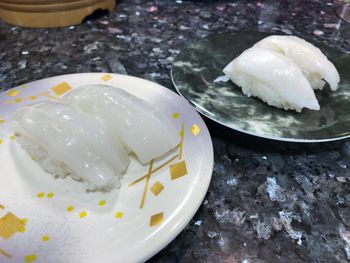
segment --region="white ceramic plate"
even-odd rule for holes
[[[145,261],[166,246],[186,226],[201,204],[209,186],[213,167],[213,152],[211,139],[203,120],[188,102],[169,90],[157,84],[134,77],[113,74],[88,73],[58,76],[29,83],[0,94],[0,169],[0,262],[122,262],[136,262]],[[56,100],[79,85],[94,84],[106,84],[122,88],[134,95],[152,103],[170,118],[179,130],[179,143],[183,137],[183,144],[163,159],[154,163],[148,186],[144,177],[147,173],[149,167],[140,165],[137,161],[133,160],[123,180],[121,189],[107,193],[97,192],[86,193],[81,183],[68,179],[55,179],[40,168],[13,140],[12,134],[8,127],[11,120],[11,113],[20,106],[40,100]],[[133,186],[129,185],[139,178],[144,178]],[[143,208],[140,207],[144,190],[145,194]]]

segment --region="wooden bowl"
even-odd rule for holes
[[[12,24],[25,27],[41,28],[54,27],[59,27],[80,24],[85,17],[91,14],[98,9],[111,11],[115,6],[115,0],[35,0],[28,1],[24,0],[2,0],[0,3],[0,18],[6,22]]]

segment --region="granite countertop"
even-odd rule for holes
[[[292,144],[264,140],[234,132],[205,119],[212,136],[215,154],[215,164],[212,182],[203,204],[191,222],[174,241],[153,258],[149,262],[321,262],[345,262],[350,260],[350,140],[318,144]],[[27,29],[11,26],[0,21],[0,81],[2,90],[35,80],[57,75],[79,72],[111,72],[134,75],[157,82],[173,90],[169,71],[174,58],[187,43],[214,33],[234,32],[240,30],[257,30],[307,36],[350,54],[350,25],[340,20],[336,15],[331,1],[292,0],[286,1],[190,1],[136,0],[132,1],[119,1],[116,10],[110,14],[101,13],[93,16],[81,25],[58,29]]]

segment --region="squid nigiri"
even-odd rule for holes
[[[161,156],[177,146],[179,142],[178,132],[171,121],[149,103],[121,89],[105,85],[88,85],[77,88],[63,98],[64,101],[79,108],[86,113],[93,115],[103,120],[108,130],[113,134],[114,138],[120,138],[127,149],[135,153],[141,163],[145,164],[153,159]]]
[[[103,189],[108,189],[119,186],[119,181],[122,174],[126,169],[129,163],[129,157],[122,144],[116,140],[111,140],[111,135],[106,129],[101,121],[67,104],[56,102],[42,102],[23,107],[17,110],[14,115],[14,120],[11,125],[15,133],[15,139],[38,163],[42,168],[56,177],[65,177],[69,174],[73,179],[86,181],[88,190]]]
[[[239,56],[227,65],[223,70],[226,76],[230,78],[233,82],[242,88],[243,93],[247,96],[254,96],[259,98],[271,106],[282,108],[286,110],[291,109],[300,112],[304,107],[313,110],[319,110],[320,107],[313,90],[308,81],[303,75],[301,71],[291,59],[277,52],[255,47],[245,50],[240,56]]]
[[[313,89],[322,89],[325,84],[325,80],[330,86],[331,90],[337,90],[340,78],[336,68],[319,49],[310,43],[300,38],[293,36],[269,36],[258,42],[253,46],[278,52],[292,59],[295,64],[300,68],[303,74],[308,80]]]

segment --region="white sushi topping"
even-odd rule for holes
[[[270,36],[254,44],[258,47],[278,52],[292,59],[295,64],[299,67],[314,89],[322,89],[325,84],[325,81],[329,83],[331,89],[336,91],[340,79],[339,75],[335,67],[321,51],[321,50],[310,43],[300,38],[293,36]]]
[[[327,81],[332,90],[337,90],[339,82],[339,75],[335,67],[319,49],[306,41],[293,36],[270,36],[258,42],[251,48],[245,51],[239,56],[228,64],[223,70],[226,76],[230,78],[234,83],[241,87],[244,94],[248,96],[255,96],[272,106],[282,108],[286,110],[291,109],[300,112],[304,108],[308,108],[312,110],[319,110],[320,107],[314,93],[313,89],[322,89]]]
[[[226,75],[230,77],[232,81],[242,88],[243,93],[248,96],[254,96],[259,98],[270,105],[288,110],[292,109],[300,112],[305,107],[314,110],[319,110],[319,105],[314,93],[309,83],[300,70],[290,59],[276,52],[254,47],[245,51],[225,67],[223,71]]]
[[[123,142],[128,150],[135,153],[141,163],[145,164],[153,159],[161,156],[175,147],[179,142],[178,132],[171,121],[159,111],[149,103],[121,89],[105,85],[88,85],[76,89],[64,97],[63,100],[79,108],[83,111],[97,117],[103,121],[107,129],[112,133],[114,138],[119,139]]]
[[[100,120],[94,118],[67,104],[55,102],[42,102],[21,108],[15,113],[12,125],[16,135],[15,138],[29,154],[36,157],[39,164],[47,171],[55,176],[63,177],[70,174],[75,179],[81,179],[98,188],[104,188],[109,186],[116,176],[120,177],[127,167],[129,163],[129,158],[123,146],[113,139]]]

